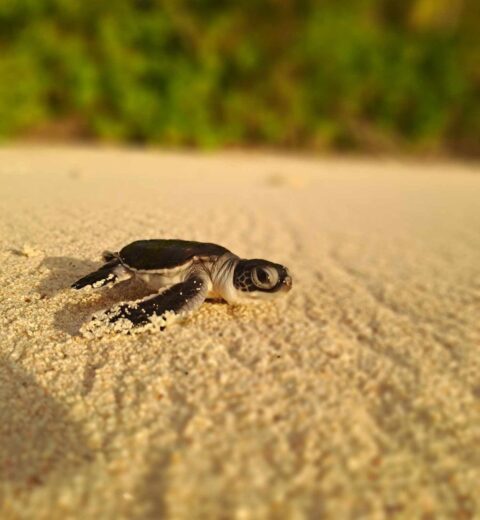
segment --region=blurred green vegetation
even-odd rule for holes
[[[456,153],[479,153],[480,128],[480,2],[464,0],[222,0],[0,0],[0,135],[8,137],[53,131],[57,126],[73,136],[117,141],[210,147],[240,145],[267,145],[316,149],[342,149],[428,151],[445,150]]]

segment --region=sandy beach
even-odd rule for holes
[[[0,150],[0,519],[336,519],[474,519],[480,514],[480,169],[470,164],[361,159],[322,159],[235,152],[210,154],[83,148],[16,146]],[[219,243],[242,257],[265,258],[289,266],[294,278],[293,290],[284,298],[253,307],[233,307],[220,302],[206,303],[192,318],[161,331],[87,339],[78,332],[93,312],[148,294],[147,288],[132,280],[98,292],[74,292],[69,284],[101,264],[100,253],[142,238],[180,238]]]

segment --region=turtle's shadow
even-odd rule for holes
[[[49,271],[47,276],[41,280],[37,287],[37,292],[43,297],[49,298],[66,289],[70,288],[70,285],[84,274],[96,270],[101,264],[101,262],[97,262],[69,257],[46,257],[40,264],[40,270],[45,268]]]
[[[63,291],[71,291],[72,302],[66,304],[59,310],[55,312],[54,323],[56,328],[73,336],[79,335],[80,327],[90,319],[91,314],[114,305],[122,301],[138,300],[154,292],[140,281],[133,279],[122,282],[110,288],[101,288],[95,291],[83,293],[88,297],[79,302],[77,297],[81,293],[70,288],[71,284],[81,277],[98,268],[102,263],[68,257],[48,257],[40,264],[49,270],[48,276],[40,282],[37,288],[42,297],[51,297]]]

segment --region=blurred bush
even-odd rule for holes
[[[324,149],[344,149],[479,152],[480,120],[480,37],[480,2],[456,0],[243,0],[203,0],[191,3],[185,0],[0,0],[0,135],[9,136],[52,132],[56,125],[75,136],[121,141],[210,147],[249,144]]]

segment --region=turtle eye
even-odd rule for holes
[[[276,285],[278,281],[278,274],[276,270],[272,268],[268,267],[255,267],[252,272],[252,279],[254,283],[258,288],[263,289],[269,289]]]

